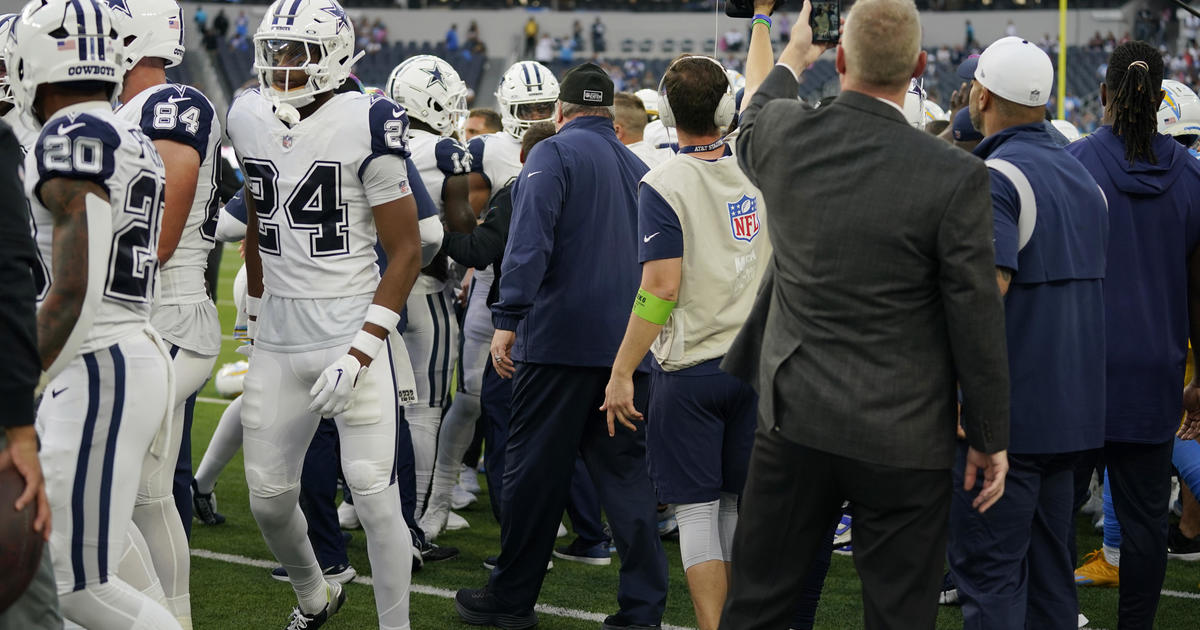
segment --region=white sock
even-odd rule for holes
[[[438,447],[439,428],[441,424],[441,409],[424,406],[410,406],[405,409],[405,417],[408,423],[413,446],[416,487],[416,518],[420,518],[426,504],[426,497],[429,493]]]
[[[402,516],[400,500],[394,486],[389,486],[382,491],[367,495],[354,494],[354,504],[366,535],[368,556],[371,563],[374,592],[380,628],[407,628],[409,624],[409,592],[411,580],[412,548],[411,536]]]
[[[132,522],[126,533],[126,544],[117,571],[118,576],[133,588],[162,605],[166,607],[166,598],[161,583],[154,570],[150,554],[143,536]]]
[[[301,610],[310,615],[322,610],[328,601],[327,586],[307,535],[307,523],[298,505],[299,488],[294,489],[273,497],[260,497],[250,494],[251,510],[269,548],[285,570],[296,594]]]
[[[60,595],[59,599],[64,616],[80,626],[89,630],[182,630],[176,619],[161,605],[135,589],[116,576],[111,576],[108,582],[89,586],[82,590]]]
[[[1119,567],[1120,563],[1120,549],[1115,547],[1104,545],[1103,547],[1103,551],[1106,561],[1114,567]]]
[[[432,488],[429,501],[431,507],[438,505],[449,511],[453,488],[457,484],[463,457],[469,447],[474,435],[475,423],[481,409],[479,395],[458,391],[439,429],[436,460],[432,481]]]
[[[212,493],[219,474],[242,446],[242,430],[241,421],[242,397],[238,397],[224,411],[195,475],[198,492],[205,494]]]
[[[150,557],[166,598],[167,609],[178,619],[191,619],[190,596],[190,553],[185,531],[173,497],[169,495],[134,506],[133,521],[144,538]]]

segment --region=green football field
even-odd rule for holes
[[[213,527],[193,524],[191,588],[194,624],[197,629],[234,628],[245,630],[283,628],[295,599],[288,584],[271,579],[268,572],[274,564],[249,511],[242,459],[239,453],[221,475],[216,492],[220,510],[229,519],[224,525]],[[438,630],[471,627],[459,623],[450,599],[457,588],[484,586],[488,575],[481,562],[498,551],[499,527],[493,518],[484,491],[479,502],[460,512],[471,524],[470,529],[444,534],[438,543],[460,548],[460,558],[427,566],[414,576],[411,616],[413,630]],[[618,559],[611,566],[597,567],[557,560],[542,589],[539,627],[549,630],[585,628],[595,630],[604,615],[615,612]],[[1170,562],[1155,627],[1164,630],[1194,630],[1200,627],[1200,563]],[[860,586],[850,557],[834,556],[818,613],[818,629],[861,628]],[[695,622],[680,561],[678,543],[666,542],[671,589],[663,624],[691,629]],[[348,604],[325,626],[332,629],[359,629],[375,627],[375,610],[371,588],[361,579],[348,586]],[[235,317],[230,286],[240,263],[235,247],[227,247],[222,263],[219,308],[227,339],[218,366],[242,358],[234,352],[236,345],[228,335]],[[225,407],[209,383],[202,395],[204,399],[197,406],[193,431],[193,464],[197,465]],[[1080,591],[1081,610],[1091,619],[1090,628],[1116,629],[1117,590],[1088,588]],[[371,574],[362,530],[355,531],[349,549],[352,564],[363,577]],[[961,617],[957,608],[942,607],[937,628],[961,628]],[[1100,540],[1088,525],[1080,527],[1079,547],[1082,553],[1099,546]]]

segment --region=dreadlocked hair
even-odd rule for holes
[[[1157,160],[1152,150],[1152,143],[1157,134],[1157,111],[1160,98],[1164,69],[1161,55],[1154,47],[1142,41],[1133,41],[1118,46],[1109,57],[1105,80],[1109,96],[1107,108],[1113,124],[1113,132],[1124,142],[1125,156],[1131,165],[1138,159],[1156,165]]]

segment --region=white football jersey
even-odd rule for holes
[[[518,175],[522,168],[520,156],[521,142],[506,132],[499,132],[478,136],[472,139],[468,145],[474,171],[482,173],[489,184],[493,194]]]
[[[152,140],[172,140],[196,149],[201,161],[195,197],[178,246],[167,262],[161,265],[160,273],[165,277],[176,269],[190,268],[199,272],[201,278],[207,266],[208,255],[214,245],[218,205],[218,188],[221,130],[213,105],[201,92],[190,86],[171,84],[163,84],[144,90],[116,109],[118,116],[140,127],[144,135]],[[167,282],[162,288],[161,301],[166,304],[177,303],[178,296],[171,293],[172,283]]]
[[[227,118],[228,134],[240,160],[247,190],[254,199],[265,290],[270,299],[263,304],[257,342],[269,349],[298,352],[330,346],[350,339],[360,327],[380,277],[375,249],[377,234],[371,206],[412,194],[405,175],[408,123],[404,109],[381,95],[343,93],[335,95],[312,114],[289,128],[274,115],[272,103],[255,87],[235,99]],[[398,162],[395,185],[369,199],[369,185],[362,178],[375,170],[367,168],[378,157],[393,156]]]
[[[27,122],[21,115],[18,108],[14,107],[0,118],[12,128],[15,136],[21,147],[23,152],[28,152],[28,150],[38,138],[38,133],[28,126]]]
[[[447,177],[468,174],[471,170],[471,158],[465,147],[454,138],[439,136],[424,130],[410,129],[408,140],[411,153],[411,159],[440,217],[444,220],[444,184]],[[411,292],[415,295],[424,295],[441,291],[447,283],[423,272],[418,277]]]
[[[655,120],[648,123],[645,128],[643,134],[643,141],[655,148],[670,150],[670,145],[677,143],[677,137],[673,129],[666,127],[661,120]]]
[[[157,266],[156,253],[163,202],[165,176],[161,160],[151,141],[142,134],[138,126],[116,117],[107,102],[89,101],[64,108],[45,124],[25,162],[27,196],[30,204],[34,237],[37,244],[41,268],[38,279],[39,305],[49,292],[53,264],[53,217],[43,204],[40,195],[43,184],[57,178],[82,179],[92,181],[107,189],[112,212],[112,234],[89,234],[89,242],[105,242],[105,247],[111,247],[101,302],[79,352],[85,354],[113,345],[123,338],[149,328],[149,319]]]

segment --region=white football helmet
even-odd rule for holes
[[[40,0],[26,5],[17,21],[12,24],[6,51],[6,65],[12,69],[9,80],[15,103],[35,129],[40,129],[43,123],[33,111],[38,86],[43,84],[88,81],[108,83],[113,86],[113,94],[119,93],[124,74],[121,62],[123,46],[113,27],[111,13],[107,5],[91,0]]]
[[[734,93],[745,88],[746,80],[743,74],[733,69],[726,69],[725,71],[730,84]]]
[[[255,51],[254,66],[264,95],[274,101],[278,114],[285,118],[289,110],[311,104],[316,94],[335,90],[349,77],[352,66],[364,53],[354,54],[355,39],[353,26],[343,7],[335,0],[276,0],[268,9],[253,38]]]
[[[1183,83],[1165,78],[1162,82],[1163,96],[1158,112],[1158,132],[1174,136],[1193,136],[1200,135],[1200,97]]]
[[[410,118],[427,124],[442,136],[448,136],[459,129],[467,114],[467,85],[449,63],[435,56],[427,55],[418,55],[405,60],[392,71],[386,86],[386,95],[406,109]]]
[[[1052,126],[1061,133],[1066,138],[1068,142],[1073,142],[1077,140],[1082,136],[1078,129],[1069,121],[1062,119],[1055,119],[1051,121]]]
[[[944,110],[935,102],[931,100],[925,100],[923,110],[925,124],[938,120],[949,121],[949,114]]]
[[[642,102],[647,113],[651,120],[657,119],[659,114],[659,96],[657,90],[648,88],[636,90],[635,94]]]
[[[125,51],[122,60],[126,70],[132,69],[141,59],[148,57],[164,59],[168,68],[181,64],[185,52],[184,35],[184,21],[181,9],[175,0],[105,0],[111,9],[114,25],[125,46]]]
[[[519,140],[530,126],[540,122],[553,122],[554,107],[559,95],[559,82],[551,71],[541,64],[533,61],[521,61],[510,67],[503,75],[495,95],[499,105],[503,130]]]
[[[0,15],[0,72],[4,72],[0,79],[0,102],[9,103],[14,103],[12,89],[9,83],[6,64],[7,56],[7,42],[9,42],[13,24],[19,19],[19,15],[14,13]]]
[[[923,130],[926,122],[925,111],[926,93],[921,83],[918,79],[911,79],[909,89],[906,94],[903,109],[904,115],[909,124]]]

